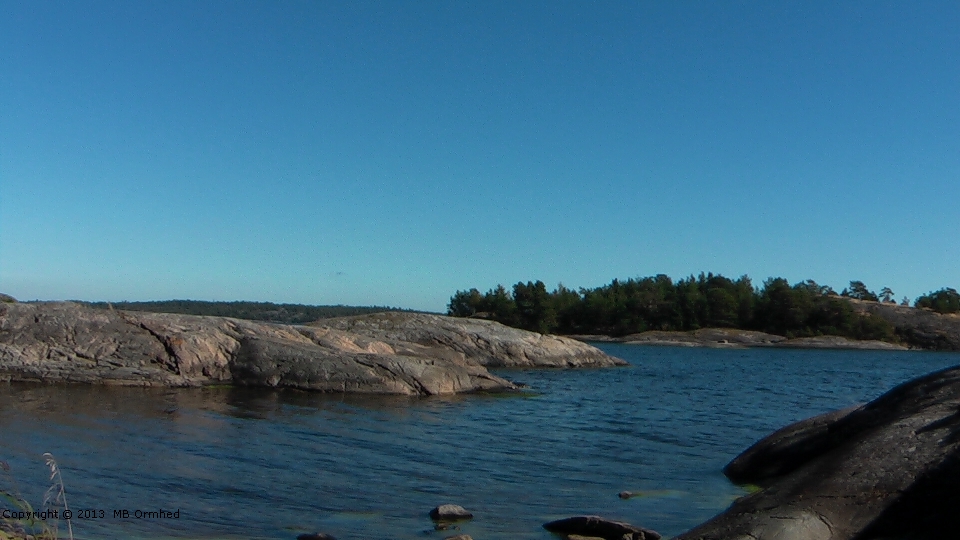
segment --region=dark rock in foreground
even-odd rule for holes
[[[457,348],[461,335],[443,328],[419,328],[419,333],[437,337],[428,344],[402,340],[390,331],[355,333],[331,327],[291,326],[226,318],[93,309],[69,302],[0,303],[0,381],[68,382],[146,386],[198,386],[223,383],[251,386],[284,387],[319,391],[414,395],[450,394],[460,392],[517,389],[511,382],[491,374],[476,357],[466,355]],[[556,366],[564,354],[579,355],[611,366],[620,362],[587,345],[580,348],[543,347],[546,336],[510,329],[490,328],[490,335],[474,334],[469,339],[501,345],[504,334],[517,337],[504,345],[504,365],[519,356],[533,366]],[[430,324],[433,319],[415,320],[406,325],[408,335],[417,332],[416,324]],[[575,366],[579,361],[575,355],[566,361]]]
[[[960,524],[960,415],[960,366],[928,375],[899,386],[866,405],[815,417],[782,429],[755,444],[724,470],[734,482],[758,484],[763,490],[736,501],[727,511],[675,539],[830,540],[928,539],[953,537]]]
[[[566,535],[575,535],[585,537],[603,538],[607,540],[659,540],[662,536],[654,531],[633,526],[627,523],[608,520],[598,516],[577,516],[547,523],[542,526],[550,532]]]
[[[742,484],[764,485],[779,477],[791,472],[815,454],[824,451],[833,437],[842,437],[848,434],[838,432],[838,421],[844,418],[852,412],[862,409],[863,405],[856,405],[852,407],[819,415],[784,427],[758,442],[737,457],[724,468],[723,472],[733,483]]]

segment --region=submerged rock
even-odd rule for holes
[[[456,521],[469,519],[473,519],[473,514],[461,506],[450,504],[443,504],[431,510],[429,513],[430,518],[436,521]]]
[[[312,533],[302,534],[297,536],[297,540],[336,540],[335,537],[325,533],[317,532],[319,533]]]
[[[784,428],[755,444],[724,469],[734,482],[759,485],[761,490],[734,503],[728,510],[674,540],[714,539],[873,540],[901,538],[922,539],[942,538],[960,525],[960,429],[960,366],[918,378],[899,386],[868,404],[812,418]]]
[[[662,535],[654,531],[637,527],[627,523],[614,521],[597,516],[576,516],[547,523],[542,526],[548,531],[569,536],[574,535],[582,537],[601,538],[608,540],[659,540]]]

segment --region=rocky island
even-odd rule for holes
[[[764,347],[830,349],[904,350],[912,349],[960,351],[960,314],[938,313],[929,309],[912,307],[882,302],[861,300],[850,298],[832,297],[832,299],[844,302],[855,314],[872,317],[891,326],[900,343],[869,339],[855,339],[834,335],[824,335],[789,338],[785,336],[751,330],[732,328],[706,328],[689,331],[649,331],[621,336],[591,335],[570,335],[569,337],[585,341],[611,342],[641,345],[689,346],[727,348]]]
[[[878,296],[858,280],[839,293],[810,279],[793,285],[783,278],[768,278],[758,289],[746,275],[734,280],[715,273],[700,274],[675,281],[663,274],[652,277],[618,280],[597,288],[574,290],[561,285],[550,293],[542,281],[515,284],[511,294],[502,284],[484,294],[475,288],[454,293],[448,305],[448,315],[490,319],[519,328],[574,337],[588,341],[609,341],[652,345],[749,347],[756,346],[831,349],[915,349],[960,351],[960,293],[949,287],[919,297],[911,308],[907,299],[895,304],[892,290],[885,287]]]
[[[6,303],[0,304],[0,381],[62,382],[146,386],[199,386],[215,384],[294,388],[313,391],[416,395],[516,389],[516,385],[487,371],[487,366],[602,367],[626,364],[578,341],[505,328],[496,323],[454,320],[443,316],[403,313],[330,319],[313,326],[272,324],[228,318],[94,309],[68,302]]]

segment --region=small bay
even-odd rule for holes
[[[477,539],[553,538],[539,527],[548,520],[592,512],[675,535],[718,513],[745,492],[725,479],[719,469],[753,442],[787,423],[868,400],[913,377],[960,363],[956,353],[758,349],[707,349],[598,344],[604,351],[631,362],[626,368],[575,370],[500,370],[497,374],[529,385],[529,391],[519,395],[467,395],[424,399],[330,395],[260,389],[154,389],[18,384],[0,384],[0,458],[8,461],[19,488],[30,503],[39,508],[49,478],[40,454],[51,451],[58,459],[71,509],[105,511],[102,518],[72,520],[77,538],[244,538],[291,539],[304,532],[324,531],[342,539],[439,539],[454,533],[434,531],[426,512],[438,504],[453,502],[472,510],[477,517],[460,528]],[[136,519],[135,511],[180,510],[178,519]],[[643,494],[625,501],[616,496],[623,489]],[[128,510],[129,518],[115,517],[113,511]]]

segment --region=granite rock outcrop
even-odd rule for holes
[[[329,326],[293,326],[215,317],[93,309],[69,302],[39,302],[35,303],[0,303],[0,380],[85,383],[148,386],[199,386],[217,384],[295,388],[314,391],[417,395],[516,389],[515,384],[488,372],[483,362],[460,351],[474,345],[458,346],[459,335],[440,329],[420,328],[420,334],[438,337],[424,343],[402,339],[394,333],[356,333]],[[505,366],[514,357],[525,358],[530,366],[555,366],[559,362],[556,350],[536,345],[546,337],[517,330],[490,327],[490,336],[476,335],[471,339],[496,342],[501,333],[519,337],[503,348]],[[570,354],[584,353],[588,358],[606,359],[605,366],[620,363],[588,345],[585,349],[570,349]],[[407,335],[418,335],[414,323],[406,326]],[[431,324],[436,320],[422,317],[416,324]],[[498,365],[489,358],[487,364]]]
[[[536,333],[509,327],[493,321],[470,318],[461,318],[419,313],[386,312],[374,314],[319,320],[312,326],[380,339],[385,339],[418,344],[427,347],[436,347],[462,354],[466,361],[488,367],[556,367],[560,368],[603,367],[626,365],[624,361],[610,356],[591,346],[571,338]]]

